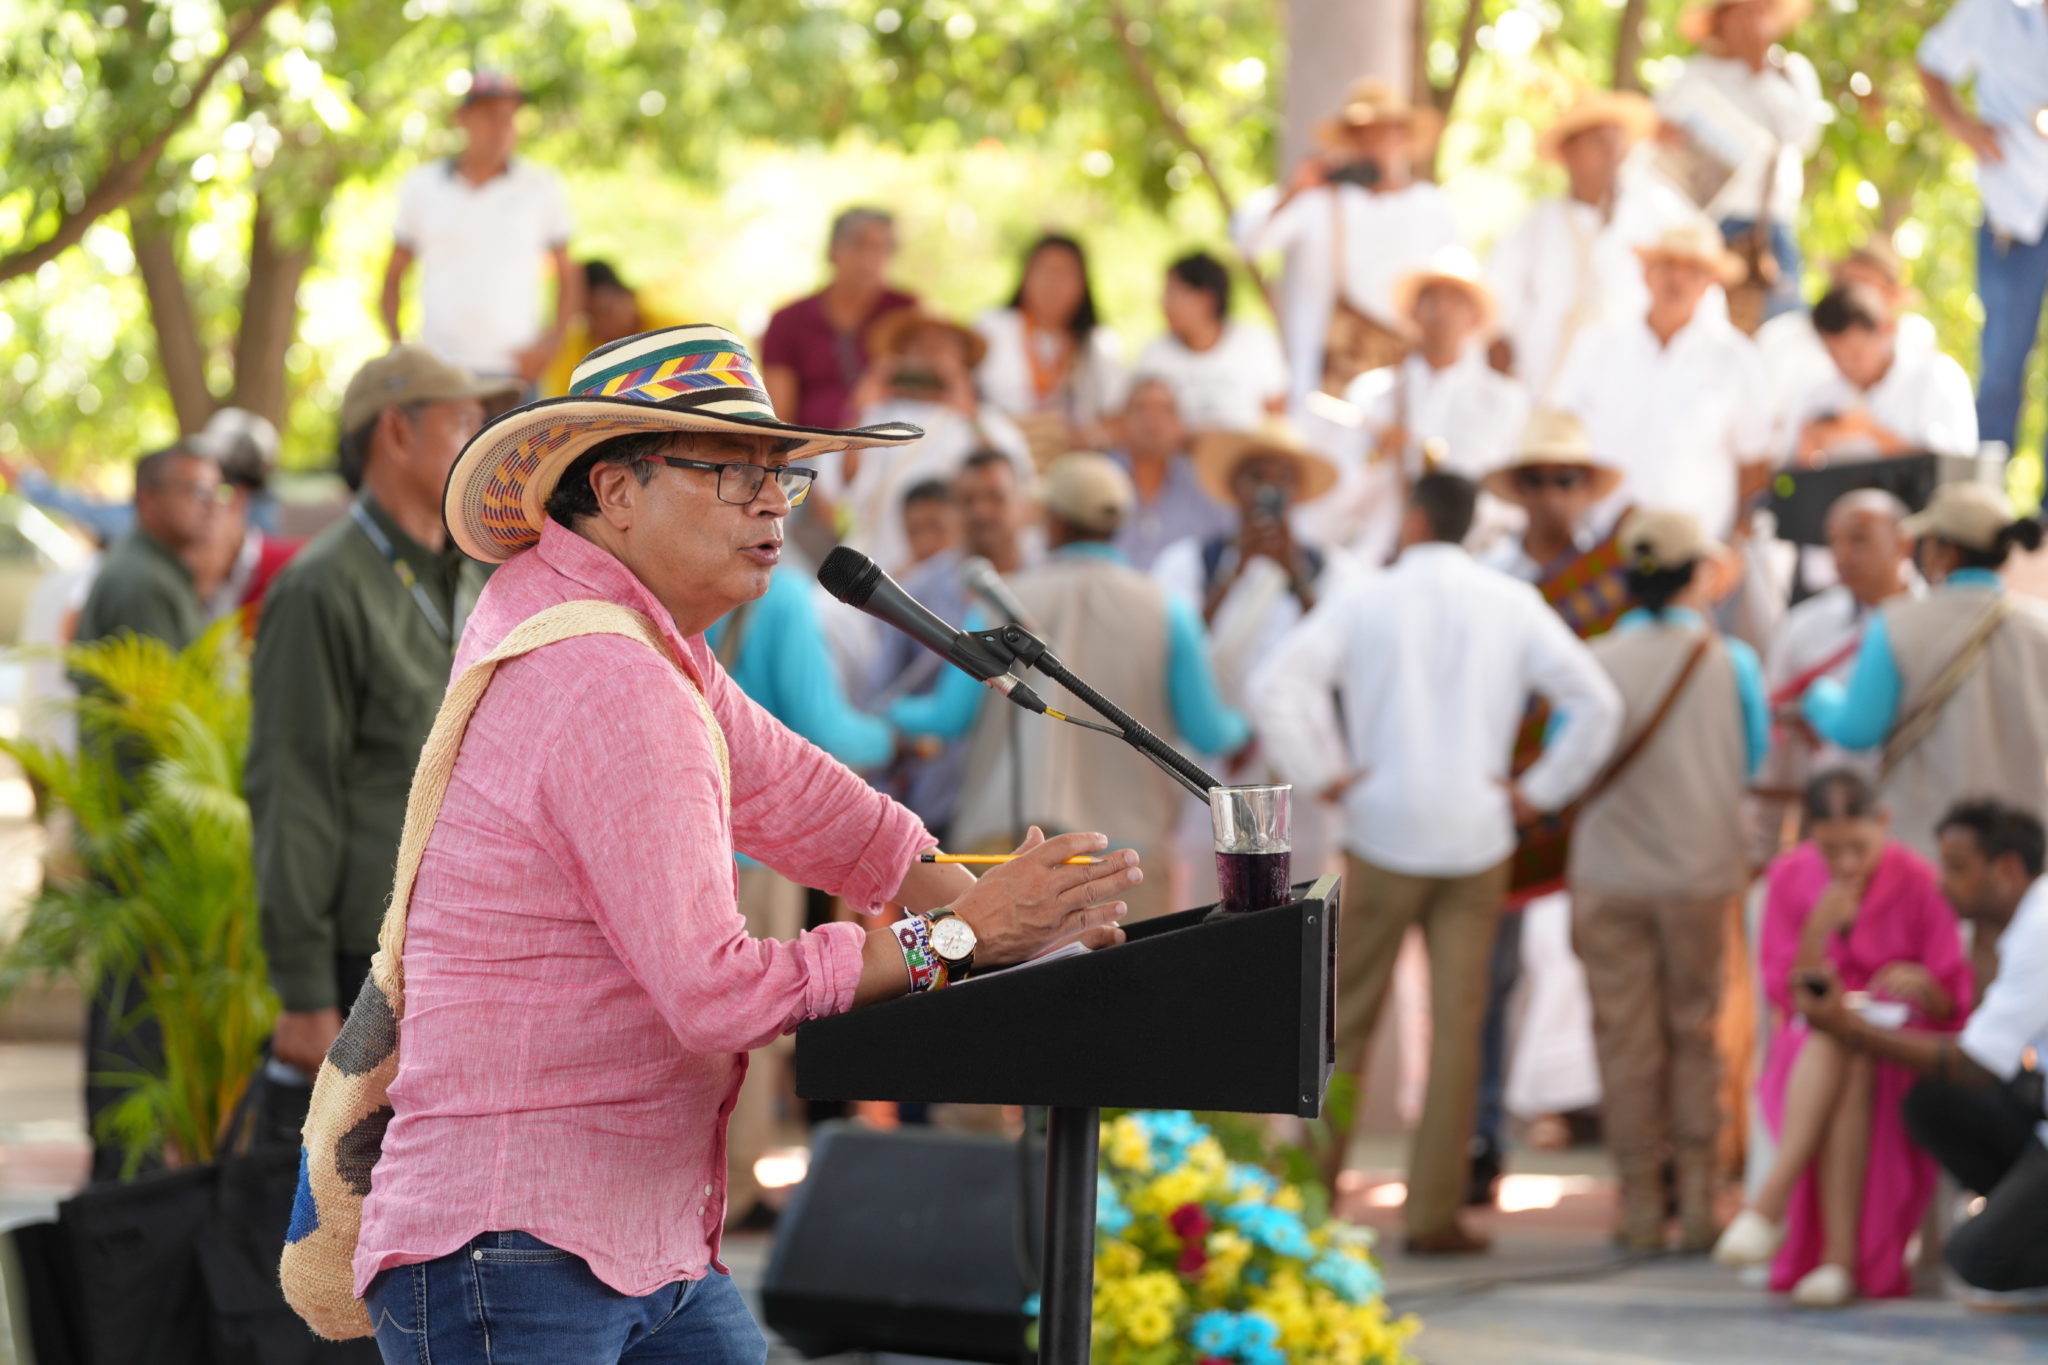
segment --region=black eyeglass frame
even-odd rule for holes
[[[793,508],[803,503],[809,495],[819,471],[811,466],[787,465],[772,467],[745,461],[713,462],[664,455],[655,457],[669,467],[715,472],[718,476],[716,491],[720,501],[733,505],[748,506],[758,498],[771,473]],[[754,476],[743,497],[728,496],[728,471],[748,471]]]
[[[1584,486],[1590,480],[1590,475],[1586,470],[1565,466],[1559,467],[1529,466],[1514,471],[1514,480],[1517,486],[1526,491],[1538,491],[1548,488],[1555,488],[1564,491]]]

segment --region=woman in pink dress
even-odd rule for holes
[[[1715,1258],[1728,1266],[1771,1262],[1771,1288],[1809,1306],[1833,1306],[1855,1297],[1904,1297],[1912,1288],[1904,1250],[1923,1217],[1937,1174],[1934,1161],[1910,1142],[1899,1108],[1914,1076],[1897,1065],[1848,1052],[1826,1035],[1811,1034],[1791,1003],[1795,977],[1825,960],[1835,965],[1845,990],[1864,993],[1870,1010],[1900,1015],[1892,1027],[1956,1029],[1969,1009],[1972,977],[1953,912],[1940,893],[1936,872],[1917,853],[1889,838],[1889,820],[1869,782],[1853,771],[1837,770],[1816,777],[1806,793],[1807,840],[1771,866],[1760,950],[1760,976],[1776,1013],[1776,1028],[1757,1090],[1780,1148],[1767,1180],[1717,1244]]]

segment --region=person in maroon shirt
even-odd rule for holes
[[[799,424],[828,428],[845,427],[853,419],[848,396],[868,366],[864,338],[871,323],[888,312],[917,304],[916,296],[889,288],[884,278],[897,247],[893,215],[875,208],[856,207],[844,210],[834,219],[827,253],[833,275],[822,291],[785,305],[770,320],[761,349],[763,380],[777,412],[792,413]]]

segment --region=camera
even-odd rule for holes
[[[1349,184],[1369,189],[1377,185],[1385,176],[1378,162],[1364,160],[1344,164],[1330,169],[1326,174],[1327,182],[1334,184]]]

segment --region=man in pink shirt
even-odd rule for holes
[[[701,638],[712,621],[766,591],[790,508],[807,493],[813,469],[789,461],[854,446],[900,444],[921,434],[905,425],[845,432],[778,422],[743,344],[722,329],[693,325],[626,337],[585,357],[567,398],[526,404],[484,427],[458,460],[443,504],[453,539],[471,556],[500,563],[463,636],[458,674],[531,616],[558,603],[593,599],[629,607],[651,619],[666,653],[618,635],[576,636],[503,663],[471,718],[411,898],[404,942],[399,1064],[353,1265],[387,1362],[761,1362],[766,1344],[716,1257],[724,1210],[725,1124],[752,1050],[818,1016],[945,983],[948,974],[1020,961],[1078,935],[1093,947],[1121,940],[1119,897],[1143,879],[1129,850],[1072,868],[1063,860],[1107,846],[1096,833],[1029,840],[1017,860],[980,879],[917,859],[936,842],[913,815],[772,719],[733,685]],[[735,851],[874,914],[889,902],[927,913],[875,930],[838,922],[783,943],[750,938],[736,905]]]

